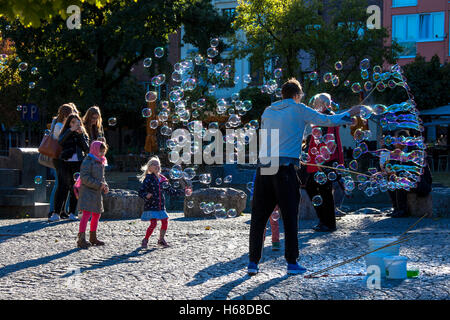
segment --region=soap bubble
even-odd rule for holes
[[[154,76],[151,80],[151,82],[154,87],[160,86],[165,83],[166,78],[165,74],[160,74],[156,76]]]
[[[218,208],[220,209],[215,209],[214,216],[218,219],[223,219],[227,218],[227,213],[226,209],[222,208]]]
[[[327,176],[328,180],[333,181],[335,181],[337,179],[337,175],[334,171],[330,171],[332,172],[329,172]]]
[[[34,89],[36,85],[36,83],[34,82],[29,82],[28,86],[30,90],[31,89]]]
[[[253,192],[254,184],[253,182],[248,182],[246,186],[249,191],[252,192]]]
[[[281,78],[282,74],[282,69],[280,68],[278,68],[274,70],[274,78],[278,79]]]
[[[311,200],[311,201],[314,207],[315,206],[319,206],[321,205],[323,201],[321,196],[319,195],[315,195]]]
[[[360,69],[363,70],[368,70],[370,67],[370,60],[366,58],[364,59],[360,62]]]
[[[158,47],[154,49],[154,54],[156,58],[160,58],[164,56],[164,48],[162,47]]]
[[[211,182],[211,174],[207,173],[206,173],[199,175],[199,179],[200,183],[204,184],[207,185],[205,184],[210,184]]]
[[[142,109],[142,116],[146,118],[151,116],[152,114],[152,110],[149,108],[146,108]]]
[[[111,126],[115,126],[117,123],[117,119],[114,117],[110,117],[108,120],[108,125]]]
[[[315,127],[311,129],[313,130],[312,131],[311,133],[313,137],[317,140],[319,140],[322,136],[322,129],[319,127]]]
[[[371,81],[367,81],[366,83],[365,81],[364,88],[366,91],[371,91],[373,88],[373,83]]]
[[[319,171],[314,174],[314,179],[317,183],[322,185],[326,183],[327,181],[327,177],[325,173],[320,171]]]
[[[334,68],[338,71],[342,70],[343,69],[343,65],[342,61],[337,61],[334,66],[336,67]]]
[[[73,174],[73,177],[74,181],[77,181],[80,176],[80,174],[81,173],[77,172]]]
[[[43,181],[43,177],[41,176],[35,176],[34,181],[34,183],[39,185],[42,184]]]
[[[318,74],[315,70],[313,73],[312,71],[309,75],[309,79],[312,81],[313,81],[317,80],[318,76]]]
[[[344,82],[344,86],[347,87],[350,85],[350,81],[349,80],[345,80]]]
[[[355,171],[358,169],[358,162],[355,160],[351,160],[353,161],[350,161],[349,165],[349,169]]]
[[[385,84],[381,81],[376,84],[376,88],[379,92],[383,92],[386,88]]]
[[[210,45],[212,48],[216,48],[219,44],[220,42],[218,38],[214,38],[210,40]]]
[[[187,207],[189,208],[193,208],[194,206],[194,201],[191,200],[187,202]]]
[[[353,83],[351,87],[352,92],[355,93],[359,93],[361,90],[361,86],[359,82],[355,82],[357,83]]]
[[[183,178],[183,173],[182,169],[180,165],[174,165],[169,172],[169,175],[171,179],[177,180]]]
[[[157,92],[153,91],[148,91],[145,96],[146,103],[147,102],[153,102],[157,100]]]
[[[275,221],[279,220],[280,216],[280,214],[278,210],[277,210],[273,212],[272,211],[271,218],[274,222]]]
[[[32,67],[31,70],[31,74],[33,75],[37,75],[38,73],[38,68],[36,67]]]
[[[232,179],[232,175],[228,175],[224,178],[223,182],[226,183],[231,183]]]
[[[155,129],[157,128],[159,124],[158,120],[151,120],[149,125],[151,129]]]
[[[354,149],[353,150],[353,157],[354,159],[358,159],[361,156],[362,152],[361,148],[357,147]]]
[[[377,65],[373,67],[373,72],[376,73],[381,73],[382,71],[382,67],[378,65]]]
[[[238,213],[236,209],[232,208],[233,209],[229,209],[227,212],[227,216],[231,218],[237,217]]]
[[[152,63],[152,58],[148,57],[144,59],[143,62],[143,66],[146,68],[150,67]]]
[[[216,177],[215,184],[217,185],[221,185],[222,183],[222,178],[218,177],[217,179]]]
[[[324,82],[327,83],[331,81],[333,74],[329,72],[328,72],[324,74],[323,79]]]
[[[219,52],[216,48],[212,47],[211,47],[207,49],[207,55],[209,58],[213,58],[217,56],[219,53]]]
[[[23,72],[27,70],[28,68],[28,64],[25,62],[21,62],[20,64],[19,62],[18,68],[20,72]]]
[[[367,80],[369,77],[369,72],[366,70],[362,70],[361,73],[361,78],[365,80]]]

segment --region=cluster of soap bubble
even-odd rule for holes
[[[353,150],[352,159],[346,167],[335,162],[331,168],[319,167],[327,160],[326,156],[334,151],[327,146],[327,140],[332,142],[333,136],[323,137],[320,128],[313,128],[312,134],[316,145],[309,153],[302,153],[301,158],[302,162],[318,165],[320,171],[314,174],[314,180],[319,184],[324,184],[328,181],[335,181],[338,176],[347,195],[357,188],[370,197],[380,192],[393,191],[397,189],[411,190],[417,186],[423,172],[426,156],[424,139],[421,134],[424,130],[414,99],[400,65],[395,65],[385,72],[379,64],[370,69],[370,59],[363,59],[359,66],[363,85],[359,82],[344,81],[344,86],[349,87],[353,93],[366,92],[366,97],[376,90],[382,92],[387,88],[393,89],[399,86],[407,91],[409,100],[391,105],[376,104],[371,106],[361,106],[359,117],[364,120],[373,120],[381,126],[383,133],[382,149],[370,151],[366,142],[371,138],[371,132],[362,128],[355,128],[353,136],[356,146]],[[367,173],[357,172],[359,166],[358,161],[364,153],[379,160],[379,168],[369,168]],[[339,85],[338,75],[326,71],[322,78],[325,83],[330,83],[334,86]],[[307,75],[306,79],[318,83],[320,78],[318,72],[314,71]],[[311,199],[314,206],[320,206],[323,201],[321,195],[316,195]],[[343,62],[339,61],[335,63],[335,71],[341,71],[344,67]],[[353,118],[353,126],[357,125],[357,119]],[[332,110],[331,106],[327,107]]]
[[[22,74],[24,74],[28,69],[32,76],[37,76],[39,75],[39,71],[37,67],[36,66],[29,68],[29,64],[27,62],[21,61],[20,57],[16,56],[14,60],[14,61],[19,64],[17,66],[17,70]],[[6,54],[0,54],[0,73],[7,69],[9,66],[8,64],[11,57]],[[32,80],[34,81],[29,81],[28,86],[29,89],[34,89],[36,86],[36,79]],[[33,77],[31,78],[35,78],[37,77]]]

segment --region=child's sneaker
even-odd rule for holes
[[[288,264],[287,269],[287,273],[290,274],[302,274],[306,272],[307,271],[306,268],[305,268],[301,266],[297,263],[293,264]]]
[[[281,247],[280,244],[280,242],[272,242],[272,251],[279,251]]]
[[[259,269],[256,263],[252,262],[250,262],[248,266],[248,275],[252,276],[257,274],[259,271]]]
[[[78,217],[72,213],[71,212],[68,218],[69,220],[73,221],[77,221],[78,219]]]
[[[160,245],[166,248],[170,246],[169,245],[164,239],[160,239],[159,241],[158,239],[158,245]]]
[[[141,248],[147,248],[148,246],[148,240],[144,238],[142,241],[141,246]]]

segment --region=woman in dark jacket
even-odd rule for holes
[[[74,192],[73,186],[75,182],[74,174],[80,172],[80,167],[85,155],[89,153],[89,139],[83,126],[81,118],[78,114],[71,114],[67,119],[61,131],[58,142],[62,147],[59,164],[58,177],[59,185],[55,197],[55,210],[56,214],[61,214],[64,200],[67,198],[68,193],[70,193],[69,218],[71,220],[77,220],[76,208],[77,202]]]

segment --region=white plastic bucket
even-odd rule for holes
[[[403,256],[389,256],[384,258],[384,261],[386,273],[386,278],[391,279],[406,279],[407,277],[407,257]]]
[[[368,244],[369,242],[369,250],[371,251],[377,249],[386,245],[390,243],[399,240],[396,238],[372,238],[374,239],[369,239]],[[400,245],[398,244],[387,247],[375,252],[376,253],[381,253],[387,255],[394,256],[398,256],[399,254]]]
[[[384,258],[389,256],[383,253],[375,252],[365,256],[366,265],[366,269],[370,267],[368,266],[374,265],[378,266],[380,269],[380,274],[381,278],[386,276]]]

